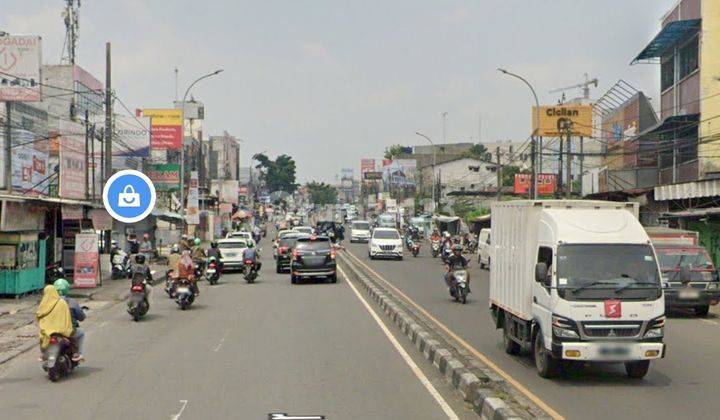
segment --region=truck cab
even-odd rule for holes
[[[588,362],[623,362],[629,377],[642,378],[647,373],[650,360],[664,357],[665,347],[663,343],[665,312],[663,290],[656,255],[648,236],[636,218],[637,204],[590,201],[550,200],[501,203],[493,207],[491,246],[493,250],[490,286],[490,306],[497,327],[502,328],[506,353],[517,354],[524,347],[533,351],[538,372],[543,377],[551,377],[560,370],[563,361]]]

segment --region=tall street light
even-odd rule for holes
[[[443,139],[443,143],[447,143],[446,134],[446,121],[448,113],[449,112],[442,112],[442,129]]]
[[[181,120],[182,128],[181,132],[182,140],[181,138],[180,175],[180,214],[184,222],[185,218],[185,195],[184,190],[185,168],[184,138],[185,112],[186,99],[192,87],[200,81],[219,74],[224,70],[220,69],[200,77],[191,83],[188,87],[183,97],[181,104]],[[192,137],[192,127],[191,125],[190,130]]]
[[[543,153],[537,150],[537,139],[539,138],[540,108],[538,97],[532,85],[524,78],[518,75],[501,68],[496,69],[506,75],[514,77],[525,83],[530,89],[534,97],[536,105],[536,123],[534,128],[531,142],[532,148],[531,176],[532,192],[533,199],[537,199],[537,187],[536,164],[536,153]]]
[[[436,148],[434,142],[427,136],[421,133],[416,131],[415,134],[423,138],[428,141],[431,145],[433,150],[433,162],[432,167],[433,173],[432,194],[433,208],[433,212],[435,211],[436,203],[435,197],[436,195],[435,191],[436,187]]]

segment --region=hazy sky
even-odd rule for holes
[[[332,181],[343,166],[359,170],[360,157],[380,157],[387,144],[417,145],[423,141],[412,133],[418,129],[438,141],[442,140],[441,113],[447,111],[447,141],[478,141],[478,115],[482,115],[482,142],[526,138],[530,130],[530,92],[520,82],[497,73],[498,66],[526,76],[535,86],[543,102],[554,103],[559,96],[547,94],[549,90],[581,82],[586,72],[601,81],[593,96],[599,96],[621,77],[653,98],[659,97],[659,68],[655,65],[627,65],[659,30],[659,19],[677,0],[504,0],[450,1],[392,0],[334,1],[142,0],[88,0],[82,1],[78,63],[104,81],[104,42],[113,43],[113,85],[130,109],[169,106],[174,98],[174,67],[180,68],[180,95],[194,78],[218,68],[226,70],[219,77],[203,81],[193,90],[196,98],[206,102],[206,135],[220,134],[224,130],[244,139],[243,166],[252,153],[267,150],[270,155],[288,153],[297,159],[301,182],[313,179]],[[0,29],[16,34],[40,34],[43,38],[43,62],[59,63],[64,35],[61,0],[1,0]]]

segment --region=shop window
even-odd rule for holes
[[[667,57],[669,58],[664,58],[661,67],[661,92],[673,86],[674,82],[674,56]]]
[[[679,50],[680,70],[679,78],[682,79],[698,68],[698,37],[696,36]]]

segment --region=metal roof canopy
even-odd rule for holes
[[[657,63],[659,60],[651,60],[660,58],[666,51],[676,45],[690,34],[699,31],[701,26],[701,19],[694,19],[690,20],[682,20],[670,22],[655,36],[630,64],[645,63]]]
[[[668,117],[663,121],[639,133],[637,137],[644,137],[659,133],[666,132],[672,129],[681,129],[696,126],[700,119],[700,114],[687,114],[683,115],[677,115]]]

